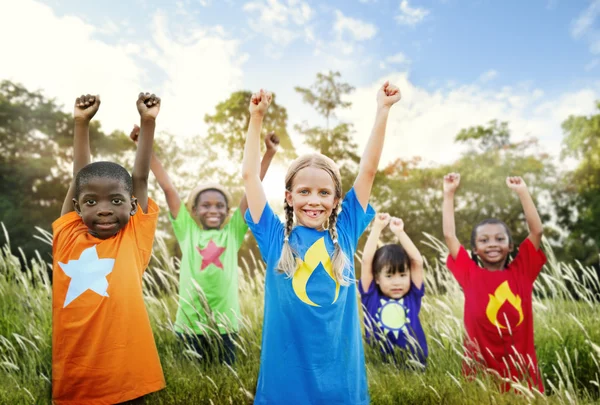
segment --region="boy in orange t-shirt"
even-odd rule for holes
[[[108,162],[90,163],[89,134],[89,122],[99,109],[100,97],[88,95],[76,99],[74,110],[74,177],[62,208],[61,217],[53,223],[53,324],[52,395],[55,404],[113,404],[136,399],[165,387],[165,382],[142,293],[142,275],[149,262],[158,215],[158,207],[147,195],[147,186],[156,118],[160,108],[160,99],[154,95],[141,93],[138,97],[137,107],[141,117],[141,132],[132,176],[120,165]]]

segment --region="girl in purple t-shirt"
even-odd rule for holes
[[[367,342],[378,345],[385,357],[391,356],[405,365],[420,368],[425,366],[428,353],[426,338],[419,319],[422,298],[424,294],[423,271],[423,259],[415,245],[404,231],[403,221],[398,218],[392,218],[386,213],[380,213],[375,218],[370,234],[363,250],[361,278],[359,284],[359,290],[365,314],[364,318]],[[391,230],[399,240],[400,244],[390,244],[377,248],[380,234],[388,224]]]

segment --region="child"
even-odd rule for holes
[[[254,404],[284,403],[289,404],[369,404],[363,348],[358,316],[356,289],[350,282],[354,279],[353,258],[358,239],[374,215],[373,210],[368,201],[382,150],[389,108],[401,98],[398,88],[386,83],[378,90],[377,99],[378,107],[374,128],[366,147],[355,184],[342,201],[340,171],[332,160],[320,154],[302,155],[292,163],[287,172],[284,207],[286,218],[285,226],[274,213],[267,201],[259,175],[259,140],[263,118],[271,101],[271,94],[262,90],[252,96],[249,108],[251,115],[244,153],[243,174],[249,208],[246,219],[257,241],[263,258],[267,265],[265,287],[265,303],[260,372]],[[294,228],[294,216],[297,224]]]
[[[165,195],[169,211],[169,217],[182,252],[179,281],[179,305],[176,317],[175,330],[180,338],[189,343],[202,358],[209,361],[217,360],[231,365],[235,359],[235,337],[239,327],[240,310],[238,294],[238,253],[248,228],[243,217],[247,207],[247,201],[245,195],[227,224],[223,226],[228,216],[231,198],[226,189],[219,184],[209,183],[199,185],[189,195],[186,204],[182,207],[181,200],[168,174],[153,152],[150,167]],[[260,179],[263,179],[279,145],[279,138],[271,132],[265,139],[266,151],[262,160]],[[135,128],[130,135],[135,142],[139,128]],[[217,341],[214,340],[215,335],[221,338]]]
[[[428,350],[424,332],[419,319],[422,298],[424,294],[423,275],[423,260],[419,251],[404,231],[403,221],[398,218],[390,218],[389,214],[383,213],[376,216],[368,239],[363,250],[361,278],[359,285],[359,290],[365,314],[366,338],[370,344],[370,334],[373,334],[376,342],[380,342],[382,354],[394,356],[394,346],[410,350],[418,361],[425,367]],[[389,244],[377,249],[377,245],[381,232],[389,224],[391,230],[398,239],[401,244]]]
[[[89,134],[89,123],[100,107],[100,96],[85,95],[76,99],[74,110],[74,179],[70,186],[62,208],[61,217],[53,223],[53,336],[52,387],[54,404],[112,404],[132,400],[165,387],[165,382],[142,293],[142,275],[150,260],[159,209],[147,195],[147,182],[156,120],[160,107],[160,97],[141,92],[137,100],[137,108],[141,117],[141,134],[132,175],[118,164],[107,162],[90,163]]]
[[[467,334],[466,351],[470,361],[464,367],[466,374],[473,374],[479,364],[498,373],[505,381],[501,388],[505,391],[511,387],[507,381],[526,381],[540,391],[545,392],[539,372],[534,345],[532,298],[533,284],[547,259],[540,248],[543,229],[541,221],[523,178],[518,177],[507,177],[506,185],[519,196],[529,229],[529,236],[521,243],[517,256],[509,263],[509,254],[514,249],[510,231],[504,222],[496,219],[486,219],[474,227],[471,237],[471,258],[461,245],[455,234],[454,207],[454,194],[460,183],[460,174],[450,173],[444,177],[443,194],[443,228],[445,240],[449,250],[447,265],[462,288],[465,296],[464,319]]]

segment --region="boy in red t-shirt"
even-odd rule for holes
[[[510,387],[510,382],[526,381],[529,387],[545,392],[538,367],[534,343],[532,300],[533,284],[547,259],[540,248],[543,227],[535,205],[524,181],[519,177],[507,177],[506,185],[519,196],[529,229],[529,235],[521,244],[516,258],[509,263],[509,254],[513,249],[513,243],[509,229],[504,222],[496,219],[487,219],[478,224],[473,230],[471,238],[471,258],[461,245],[455,234],[454,207],[454,194],[459,185],[460,175],[455,172],[444,176],[443,195],[443,228],[445,240],[449,250],[447,265],[462,288],[465,296],[464,321],[468,338],[465,343],[466,355],[471,361],[466,362],[464,367],[467,374],[473,374],[479,366],[496,372],[505,380],[500,389],[507,391]]]
[[[120,165],[109,162],[90,163],[89,134],[89,122],[98,110],[100,103],[99,96],[82,96],[76,100],[74,110],[74,176],[62,208],[61,217],[53,223],[53,270],[52,398],[55,404],[113,404],[133,400],[165,387],[165,382],[142,294],[142,275],[149,262],[158,215],[158,207],[147,195],[147,186],[156,118],[160,108],[160,99],[154,95],[141,93],[138,97],[137,107],[141,117],[141,133],[132,176]]]

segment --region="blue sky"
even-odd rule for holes
[[[152,90],[164,98],[157,129],[186,137],[204,135],[203,117],[234,90],[266,88],[275,92],[279,102],[289,110],[289,131],[298,150],[305,151],[302,138],[292,127],[300,122],[319,123],[323,121],[294,90],[294,86],[310,86],[317,72],[336,70],[357,89],[348,97],[353,107],[338,113],[339,119],[354,124],[356,141],[361,148],[370,134],[377,88],[388,79],[399,86],[404,97],[391,113],[382,165],[398,157],[422,156],[427,165],[453,161],[462,150],[452,140],[460,129],[497,119],[508,121],[515,140],[537,136],[546,151],[558,157],[563,136],[560,123],[571,114],[595,114],[595,101],[600,99],[600,0],[348,0],[324,1],[302,0],[203,0],[157,1],[143,0],[90,2],[54,0],[10,2],[6,1],[0,20],[0,38],[11,38],[0,42],[0,78],[15,80],[55,98],[70,110],[74,98],[83,92],[101,93],[103,104],[97,117],[106,130],[128,129],[135,120],[134,98],[140,90]]]
[[[483,0],[411,0],[407,9],[425,12],[422,19],[417,16],[412,22],[398,23],[397,16],[402,15],[399,0],[369,0],[278,2],[283,5],[306,4],[312,11],[304,24],[288,23],[290,32],[298,31],[299,37],[284,44],[275,42],[254,30],[248,22],[261,12],[248,7],[253,1],[170,1],[89,2],[50,0],[45,2],[60,16],[75,15],[96,26],[121,25],[125,21],[132,31],[97,35],[110,43],[152,34],[152,14],[161,11],[182,25],[171,28],[175,31],[197,26],[210,27],[221,26],[228,37],[241,39],[240,50],[250,55],[244,71],[250,83],[270,78],[271,74],[256,66],[262,58],[276,62],[281,75],[309,67],[317,70],[328,69],[324,59],[314,55],[315,41],[307,41],[300,30],[309,26],[317,40],[335,41],[337,34],[332,28],[338,10],[345,16],[373,26],[376,32],[365,39],[352,41],[353,36],[346,31],[341,37],[355,44],[356,56],[373,61],[364,67],[347,67],[347,77],[356,85],[364,84],[399,65],[389,64],[382,69],[378,62],[401,52],[410,61],[409,66],[412,80],[416,85],[434,87],[452,81],[460,83],[471,82],[487,71],[496,71],[495,86],[526,82],[552,93],[579,86],[587,80],[596,80],[600,66],[585,69],[598,56],[591,54],[587,40],[572,36],[574,22],[594,2],[578,0],[487,1]]]

